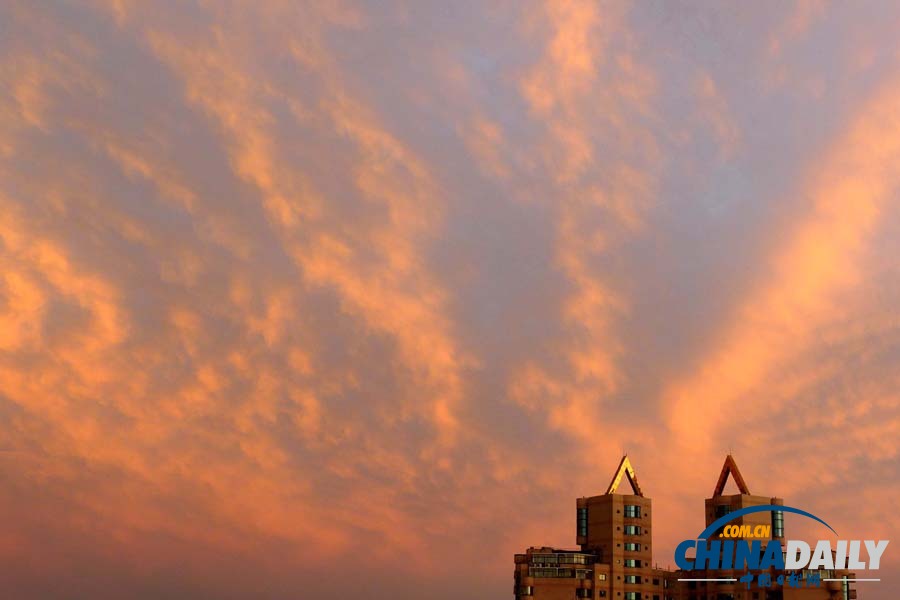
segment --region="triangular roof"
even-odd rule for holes
[[[623,455],[615,474],[608,487],[606,494],[611,494],[615,493],[623,477],[627,475],[628,480],[635,495],[643,497],[643,494],[637,480],[635,472],[631,465],[627,455]]]
[[[728,454],[726,458],[720,474],[712,497],[715,498],[722,495],[729,473],[730,473],[741,494],[750,494],[749,489],[744,480],[732,455]]]

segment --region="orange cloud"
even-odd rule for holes
[[[745,299],[711,351],[689,376],[674,383],[664,393],[670,424],[683,445],[695,452],[708,450],[713,438],[695,434],[699,431],[721,431],[737,408],[757,416],[765,415],[773,398],[759,387],[773,367],[810,347],[817,329],[844,314],[843,294],[864,283],[865,271],[860,259],[868,240],[878,226],[880,213],[900,183],[894,175],[900,159],[900,125],[892,109],[899,96],[895,86],[886,86],[859,110],[854,123],[810,169],[807,185],[797,192],[813,201],[809,216],[794,228],[770,258],[768,280]]]

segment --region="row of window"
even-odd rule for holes
[[[587,507],[578,507],[576,510],[576,520],[577,536],[587,536],[588,528],[588,511]],[[642,515],[640,505],[624,505],[624,516],[630,518],[640,518]]]
[[[640,526],[632,525],[626,525],[624,528],[624,533],[627,535],[640,535],[642,531]]]
[[[624,545],[624,550],[627,551],[640,551],[642,546],[638,543],[634,543],[626,542]]]
[[[529,567],[529,576],[537,578],[564,578],[591,579],[593,576],[593,571],[588,569],[556,568],[552,567]]]
[[[587,588],[578,588],[575,592],[575,598],[594,598],[594,590]],[[520,586],[518,589],[518,597],[534,596],[534,586]],[[598,590],[598,597],[602,598],[606,597],[606,590]]]
[[[591,565],[596,561],[596,555],[580,553],[555,553],[551,554],[531,554],[531,564],[536,565],[576,564]]]
[[[588,511],[587,507],[578,507],[576,510],[576,526],[577,536],[584,537],[588,536]],[[634,518],[641,518],[641,507],[638,505],[625,505],[625,517]],[[626,534],[629,528],[637,530],[637,534],[640,534],[640,527],[630,526],[626,526]]]
[[[811,574],[817,574],[820,579],[829,578],[835,578],[834,571],[830,570],[811,570],[805,569],[801,571],[801,576],[804,580],[808,580]]]

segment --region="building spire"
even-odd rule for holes
[[[713,496],[713,499],[722,495],[729,473],[730,473],[741,494],[750,494],[749,489],[744,480],[732,455],[729,453],[726,458],[717,482]]]
[[[635,472],[626,454],[622,458],[605,494],[611,494],[615,493],[623,477],[626,476],[630,484],[635,495],[643,497],[643,494],[637,480]]]

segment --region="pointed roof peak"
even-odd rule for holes
[[[643,494],[637,480],[638,479],[626,453],[622,458],[608,487],[606,494],[614,494],[622,480],[623,476],[627,476],[629,482],[635,495],[643,497]]]
[[[729,473],[742,494],[750,494],[749,489],[741,474],[734,458],[730,452],[726,457],[721,471],[712,497],[714,498],[722,496]]]

